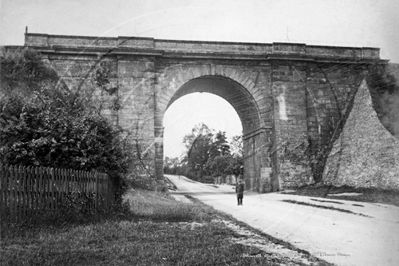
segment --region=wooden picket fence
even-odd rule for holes
[[[40,213],[47,210],[55,210],[67,204],[73,204],[79,202],[84,202],[84,211],[98,213],[99,210],[105,210],[111,207],[114,202],[113,183],[107,174],[66,169],[59,169],[39,167],[0,165],[0,212],[2,219],[6,217],[12,220],[21,220],[31,215]]]

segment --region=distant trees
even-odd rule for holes
[[[195,180],[204,181],[204,182],[213,180],[213,178],[209,179],[211,177],[222,176],[232,174],[238,174],[243,163],[242,154],[242,140],[240,144],[241,137],[239,136],[234,137],[231,144],[227,141],[226,133],[220,131],[215,134],[214,131],[204,124],[200,124],[193,128],[191,133],[188,134],[184,137],[183,142],[185,144],[187,151],[182,161],[177,163],[178,159],[165,158],[164,167],[164,172],[168,174],[178,174],[185,175]],[[234,151],[232,154],[231,150],[232,145]]]
[[[182,166],[180,162],[179,158],[175,157],[176,158],[165,157],[164,162],[164,173],[169,174],[174,174],[172,175],[180,174],[181,169],[179,168]]]

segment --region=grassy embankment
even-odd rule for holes
[[[363,202],[378,203],[387,204],[397,206],[399,206],[399,190],[393,190],[395,189],[388,190],[373,188],[357,188],[346,186],[337,187],[331,186],[307,186],[299,188],[292,192],[286,192],[286,194],[300,195],[305,196],[318,197],[332,199],[337,199],[357,201]],[[353,195],[347,195],[343,196],[337,195],[343,193],[357,193]]]
[[[165,194],[137,190],[128,192],[125,198],[127,203],[124,210],[115,211],[113,216],[103,217],[101,220],[71,223],[58,221],[57,226],[44,220],[34,226],[25,224],[10,225],[7,230],[2,229],[2,238],[0,252],[0,265],[149,265],[280,265],[291,261],[287,258],[278,258],[258,249],[244,245],[235,243],[231,240],[240,236],[215,218],[222,217],[212,208],[196,202],[190,204],[176,201]],[[245,256],[249,254],[256,254],[259,256]],[[314,265],[327,265],[322,262]]]

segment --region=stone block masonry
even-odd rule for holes
[[[42,53],[44,59],[49,61],[70,87],[79,86],[83,89],[92,90],[92,85],[87,82],[88,74],[101,62],[108,63],[112,85],[118,86],[118,96],[122,103],[121,110],[106,110],[105,114],[123,128],[135,131],[142,142],[152,169],[159,181],[163,181],[163,118],[168,107],[181,97],[194,92],[205,92],[220,96],[232,105],[240,118],[243,127],[244,161],[244,175],[247,188],[258,192],[276,191],[289,187],[294,187],[314,182],[311,161],[301,156],[307,146],[314,154],[332,141],[332,130],[349,110],[347,103],[352,101],[357,88],[367,71],[367,66],[375,63],[386,64],[379,57],[379,48],[366,48],[317,46],[295,43],[247,43],[159,40],[151,38],[125,37],[93,37],[53,35],[26,33],[25,45]],[[322,161],[319,166],[325,167]]]

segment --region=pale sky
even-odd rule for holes
[[[104,36],[114,37],[127,36],[152,37],[158,39],[248,42],[270,43],[275,42],[297,42],[316,45],[367,47],[376,47],[381,48],[380,54],[382,59],[387,59],[399,64],[399,0],[220,0],[62,0],[0,0],[1,5],[0,16],[0,45],[23,45],[25,26],[29,26],[29,32],[65,35]],[[173,104],[167,112],[165,120],[165,156],[179,156],[181,152],[177,136],[189,133],[193,125],[204,122],[214,129],[226,131],[229,136],[240,134],[241,130],[238,117],[233,109],[223,104],[215,96],[210,98],[205,93],[200,97],[184,96]],[[194,104],[199,104],[199,111],[195,111]],[[168,118],[169,114],[175,117],[177,112],[178,117]],[[204,97],[202,104],[197,100]]]
[[[180,98],[171,105],[165,113],[164,122],[165,131],[164,134],[164,150],[165,156],[172,157],[180,157],[182,152],[184,149],[182,142],[183,137],[188,133],[197,125],[202,122],[212,129],[225,131],[229,141],[233,136],[242,135],[242,128],[240,120],[234,108],[225,100],[218,96],[207,93],[193,93]]]

